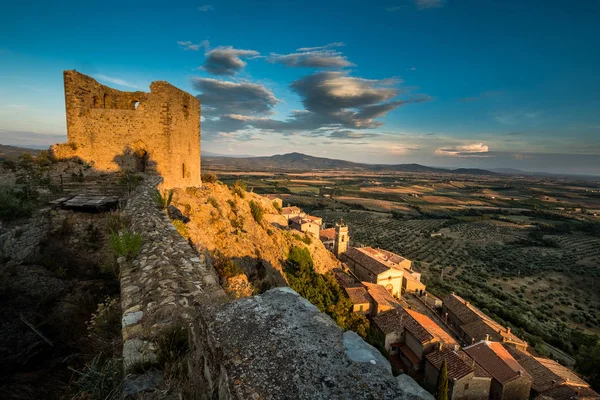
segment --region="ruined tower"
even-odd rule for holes
[[[168,188],[200,185],[200,104],[197,98],[163,81],[152,82],[149,92],[124,92],[102,85],[92,78],[76,71],[64,71],[64,80],[68,143],[52,146],[52,153],[57,158],[78,157],[91,164],[93,168],[103,171],[136,171],[160,174],[164,179],[163,185]]]
[[[335,232],[336,232],[335,237],[334,249],[333,253],[338,257],[342,253],[346,251],[348,247],[349,238],[348,233],[348,225],[341,223],[336,223]]]

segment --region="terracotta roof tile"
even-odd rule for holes
[[[372,300],[369,295],[366,288],[362,287],[350,287],[344,289],[353,304],[369,304]]]
[[[434,339],[436,339],[448,345],[456,345],[456,341],[448,334],[430,319],[426,316],[406,308],[401,308],[393,310],[387,311],[379,314],[373,318],[374,323],[386,334],[393,332],[399,332],[405,329],[411,333],[414,337],[422,343],[426,343]]]
[[[335,234],[336,236],[335,228],[330,228],[326,229],[320,230],[319,236],[322,241],[325,240],[335,240]]]
[[[502,326],[489,318],[482,318],[468,324],[462,326],[461,329],[470,337],[478,341],[486,339],[486,335],[489,335],[489,339],[493,341],[505,341],[515,343],[521,345],[526,345],[526,342],[516,336],[506,328]]]
[[[443,305],[455,315],[462,323],[464,325],[468,324],[482,318],[489,318],[483,313],[464,299],[459,296],[455,294],[452,294],[443,299]]]
[[[342,288],[353,287],[363,287],[363,285],[352,277],[339,268],[334,268],[336,269],[333,269],[334,276],[336,279],[338,283]]]
[[[366,288],[369,294],[372,298],[378,305],[390,308],[397,308],[401,307],[400,303],[382,286],[380,285],[367,282],[361,282]]]
[[[509,353],[513,356],[532,378],[532,389],[539,393],[544,392],[554,387],[564,384],[578,386],[589,386],[586,382],[572,371],[553,360],[545,358],[541,358],[535,357],[528,353],[515,348],[511,346],[505,346]]]
[[[592,389],[588,387],[581,387],[565,385],[561,385],[549,390],[544,392],[533,399],[535,400],[600,400],[600,395]]]
[[[357,248],[351,247],[347,249],[347,251],[343,253],[344,256],[352,260],[356,263],[362,266],[368,270],[376,276],[393,268],[374,258]]]
[[[457,380],[465,376],[474,372],[476,377],[490,377],[490,375],[465,353],[460,350],[455,350],[451,348],[446,348],[441,350],[437,350],[426,355],[426,359],[439,371],[442,365],[443,360],[446,359],[448,373],[448,377],[453,380]]]
[[[528,373],[524,369],[499,342],[482,341],[462,349],[497,381],[502,384]]]

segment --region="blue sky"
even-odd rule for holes
[[[436,0],[356,1],[201,1],[167,2],[15,2],[4,6],[0,19],[0,144],[40,146],[66,140],[62,70],[76,69],[120,90],[147,90],[152,80],[165,80],[201,98],[202,108],[202,151],[235,155],[268,155],[296,151],[313,155],[375,163],[420,163],[430,165],[492,168],[507,167],[555,172],[600,174],[600,11],[599,1]]]

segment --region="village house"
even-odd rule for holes
[[[502,326],[493,320],[474,306],[468,301],[453,293],[443,300],[442,312],[447,323],[459,332],[464,343],[468,345],[483,340],[488,340],[497,341],[514,346],[526,352],[528,344],[513,334],[510,329]]]
[[[493,342],[484,340],[463,349],[465,353],[484,369],[492,378],[490,389],[490,400],[527,400],[529,397],[532,379],[522,366],[511,355],[500,342]]]
[[[423,295],[427,287],[421,282],[421,274],[411,270],[405,270],[403,277],[402,285],[403,293],[412,293],[420,295]]]
[[[321,229],[319,233],[319,237],[326,249],[332,252],[337,258],[339,255],[347,250],[350,239],[348,233],[348,226],[344,224],[337,224],[336,222],[335,228]]]
[[[289,206],[287,207],[283,207],[281,211],[281,215],[282,215],[288,219],[288,221],[292,218],[300,216],[303,217],[307,215],[298,207],[294,206]]]
[[[430,353],[425,356],[424,379],[424,387],[433,393],[436,389],[437,382],[443,361],[446,361],[449,388],[448,393],[448,398],[452,400],[489,400],[491,381],[491,375],[488,373],[463,351],[450,348],[443,348]]]
[[[402,278],[405,270],[401,267],[397,268],[398,264],[391,261],[384,257],[378,257],[375,249],[367,247],[361,248],[349,247],[344,253],[340,254],[340,260],[348,265],[350,271],[362,281],[378,284],[384,286],[388,292],[395,296],[400,297],[402,293]]]
[[[307,216],[298,216],[289,218],[289,225],[290,229],[294,229],[299,231],[308,233],[312,235],[317,238],[319,237],[320,227],[321,227],[322,219],[317,217]]]
[[[511,346],[506,346],[507,351],[510,353],[532,378],[531,393],[532,398],[563,400],[567,400],[575,398],[580,399],[600,399],[600,395],[591,389],[588,383],[568,368],[551,359],[536,357],[527,352],[518,349]]]
[[[409,305],[406,302],[397,300],[386,291],[382,286],[362,281],[361,286],[345,287],[344,290],[353,304],[352,311],[358,313],[368,316],[374,316],[382,312]]]
[[[382,344],[392,357],[392,363],[395,357],[410,375],[422,370],[424,357],[428,353],[447,346],[454,349],[458,347],[456,341],[443,329],[428,317],[405,307],[377,314],[373,319],[374,324],[383,337]]]

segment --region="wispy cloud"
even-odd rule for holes
[[[444,156],[463,157],[486,157],[489,151],[489,147],[482,143],[476,143],[472,144],[455,146],[451,147],[439,148],[435,151],[435,154]]]
[[[203,49],[208,50],[210,46],[210,44],[208,40],[203,40],[202,42],[198,43],[194,43],[190,41],[178,41],[177,44],[181,46],[184,50],[198,51],[201,48],[205,48]]]
[[[445,0],[414,0],[415,5],[417,9],[421,10],[433,8],[438,8],[443,6],[445,2]]]
[[[204,12],[210,11],[214,10],[214,7],[211,5],[202,5],[204,6],[199,6],[198,9],[199,11]]]
[[[220,46],[204,54],[206,58],[204,65],[200,68],[216,75],[234,75],[243,69],[247,64],[241,58],[255,57],[259,56],[259,52],[252,50],[236,49],[230,46]]]
[[[406,7],[404,6],[391,6],[386,8],[386,11],[391,12],[396,12]]]
[[[302,52],[319,51],[329,49],[335,47],[341,47],[345,46],[345,43],[341,42],[334,42],[323,46],[311,47],[307,47],[299,48],[295,51]]]
[[[113,84],[125,87],[141,90],[145,90],[145,88],[140,85],[127,81],[123,79],[112,77],[102,74],[97,74],[93,75],[93,77],[99,80]]]

